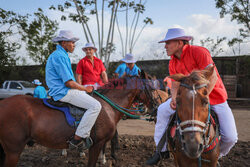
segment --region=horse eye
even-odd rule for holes
[[[202,103],[205,107],[208,103],[208,98],[203,98],[202,101]]]
[[[207,95],[208,93],[207,89],[204,89],[203,91],[203,95]]]
[[[181,101],[179,97],[177,97],[176,100],[176,104],[179,105],[181,104]]]

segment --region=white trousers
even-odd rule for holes
[[[238,140],[238,136],[236,127],[234,117],[230,108],[227,102],[226,100],[226,102],[219,104],[215,105],[211,105],[211,109],[213,109],[217,115],[219,120],[220,126],[221,139],[220,142],[220,157],[225,156],[235,144]],[[165,102],[161,104],[158,108],[157,115],[157,121],[155,127],[155,131],[154,138],[156,145],[157,146],[167,127],[169,122],[170,116],[175,113],[175,109],[174,111],[170,106],[170,103],[172,99],[170,98]],[[166,151],[166,144],[165,144],[161,151],[163,152]]]
[[[86,93],[85,91],[81,91],[76,89],[70,89],[68,92],[60,101],[69,103],[78,107],[87,109],[79,124],[75,133],[78,136],[85,138],[90,136],[90,132],[101,110],[101,106],[102,107],[99,101],[98,101],[94,98]]]

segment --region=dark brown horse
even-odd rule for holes
[[[9,167],[14,167],[18,164],[19,157],[23,150],[26,144],[32,141],[49,148],[60,149],[68,148],[68,145],[67,141],[74,135],[75,130],[67,124],[64,114],[61,112],[47,107],[43,104],[42,100],[28,96],[22,95],[17,95],[1,101],[0,104],[0,166]],[[89,149],[88,166],[95,166],[100,152],[106,142],[110,140],[114,135],[116,130],[117,124],[123,115],[122,113],[117,111],[101,98],[94,95],[95,98],[100,101],[102,105],[102,109],[91,132],[91,137],[94,143],[92,147]],[[129,108],[136,99],[145,102],[147,101],[147,96],[143,96],[145,93],[145,84],[148,84],[138,77],[134,77],[129,79],[124,79],[119,83],[123,83],[123,85],[114,86],[114,82],[105,86],[105,89],[100,90],[101,92],[115,103],[125,108]],[[152,108],[152,104],[148,103],[147,107]]]
[[[211,76],[213,72],[214,68],[213,67],[206,70],[200,71],[196,71],[192,72],[189,76],[185,76],[181,74],[177,74],[169,77],[175,80],[180,82],[180,87],[177,96],[176,100],[177,106],[175,128],[176,126],[175,137],[171,137],[170,131],[168,131],[168,141],[170,150],[174,157],[176,166],[185,166],[194,167],[199,166],[216,167],[218,159],[219,153],[219,147],[218,126],[211,124],[213,118],[210,117],[211,113],[209,107],[209,100],[207,88],[209,81],[208,81]]]

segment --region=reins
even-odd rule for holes
[[[147,121],[151,119],[145,118],[141,118],[141,116],[139,115],[134,115],[128,112],[141,112],[144,110],[135,110],[122,107],[119,105],[115,103],[110,99],[106,96],[102,94],[97,91],[93,90],[95,91],[92,92],[101,98],[109,104],[114,108],[120,112],[134,119],[138,119],[147,120]],[[145,93],[147,98],[149,98],[149,101],[152,102],[153,108],[154,109],[156,108],[157,110],[157,103],[156,105],[155,100],[152,96],[151,93],[147,88],[148,85],[145,83],[144,79],[140,79],[140,81],[142,81],[144,88],[142,88],[144,92]],[[135,94],[133,98],[135,98],[135,96],[139,93],[141,92],[138,92],[138,89],[135,90],[137,91],[133,94]],[[159,96],[161,101],[162,101],[160,96],[158,93],[158,97]],[[137,87],[137,81],[136,83],[136,89]]]
[[[101,94],[98,92],[94,90],[94,94],[95,94],[101,98],[113,107],[119,111],[130,117],[134,119],[140,119],[140,116],[138,115],[134,115],[129,113],[124,110],[125,108],[122,107],[118,105],[113,102],[106,96],[102,94]]]

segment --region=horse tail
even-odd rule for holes
[[[0,167],[3,167],[5,159],[5,153],[3,148],[1,144],[0,145]]]

